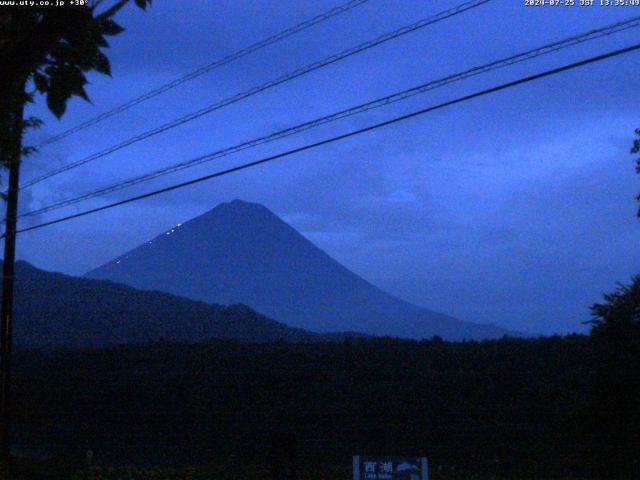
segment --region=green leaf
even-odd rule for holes
[[[68,42],[62,41],[58,41],[51,47],[50,54],[53,58],[56,63],[66,63],[73,54],[73,50],[71,46]]]
[[[97,72],[102,73],[106,75],[111,76],[111,68],[109,60],[105,54],[98,50],[95,55],[92,63],[94,68]]]
[[[111,36],[116,35],[124,31],[124,28],[112,20],[107,18],[100,19],[100,25],[102,34]]]
[[[32,116],[30,116],[23,121],[23,129],[36,129],[41,127],[43,123],[42,120],[36,117]]]
[[[26,146],[21,148],[21,156],[25,157],[37,152],[38,150],[36,147],[32,146]]]
[[[33,82],[40,93],[46,93],[47,90],[49,90],[49,82],[45,76],[40,73],[36,72],[33,75]]]
[[[24,103],[27,104],[33,104],[34,102],[34,97],[33,93],[29,92],[25,92],[24,95]]]
[[[106,39],[100,34],[97,34],[94,40],[98,46],[99,47],[105,48],[109,48],[110,46]]]
[[[140,8],[144,10],[146,10],[146,8],[147,4],[151,5],[151,0],[135,0],[135,4]]]
[[[79,68],[75,67],[67,67],[61,70],[60,68],[58,77],[60,82],[60,88],[64,95],[68,98],[72,95],[78,96],[89,102],[89,98],[84,89],[84,85],[88,83],[85,76]]]
[[[59,118],[65,113],[66,109],[66,104],[68,97],[66,98],[58,92],[52,91],[50,90],[47,95],[47,105],[50,111],[58,118]]]
[[[76,86],[71,92],[72,94],[80,97],[86,101],[90,103],[91,103],[90,99],[87,94],[83,86]]]

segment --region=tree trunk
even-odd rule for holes
[[[2,132],[2,143],[0,147],[0,152],[2,165],[9,170],[9,183],[6,199],[7,205],[5,223],[6,227],[5,232],[1,305],[0,312],[0,367],[1,371],[0,410],[0,460],[4,465],[5,470],[9,468],[11,436],[11,369],[13,317],[12,313],[17,215],[21,145],[22,141],[24,106],[25,95],[24,91],[26,80],[19,79],[1,89],[0,94],[3,98],[0,102],[0,128]]]

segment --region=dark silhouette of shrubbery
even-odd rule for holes
[[[640,400],[640,276],[636,276],[629,286],[620,285],[617,291],[605,296],[605,303],[593,305],[592,336],[594,363],[594,376],[591,395],[590,416],[591,433],[593,437],[593,447],[594,469],[597,474],[606,478],[619,478],[623,476],[640,479],[640,412],[638,408]]]
[[[103,349],[68,350],[52,352],[21,351],[16,360],[18,370],[17,401],[19,417],[18,438],[23,445],[68,446],[82,455],[87,448],[94,450],[97,463],[178,464],[226,463],[269,466],[273,462],[272,447],[274,432],[295,432],[297,463],[302,470],[312,464],[349,470],[352,454],[427,454],[435,472],[464,474],[543,477],[586,473],[589,448],[578,436],[578,413],[586,410],[592,340],[588,336],[575,336],[534,339],[507,339],[481,342],[409,341],[387,338],[326,343],[285,343],[256,344],[217,340],[199,344],[161,343]]]

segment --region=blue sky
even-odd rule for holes
[[[629,152],[635,127],[640,127],[638,100],[639,53],[635,53],[472,101],[271,164],[91,216],[20,235],[18,256],[46,269],[80,275],[168,228],[235,197],[264,204],[350,269],[401,298],[462,318],[541,333],[585,330],[581,323],[589,318],[589,305],[640,270],[635,195],[639,187]],[[481,7],[370,50],[40,184],[21,193],[23,211],[208,152],[362,102],[603,25],[640,14],[640,7],[525,7],[521,0],[496,0]],[[94,105],[75,99],[60,122],[45,111],[41,99],[31,112],[45,119],[45,126],[28,137],[34,143],[251,43],[338,5],[339,1],[250,0],[196,1],[157,0],[147,14],[130,7],[119,17],[127,31],[111,41],[112,78],[92,74],[88,90]],[[336,52],[461,3],[456,1],[372,0],[365,5],[211,73],[129,111],[46,148],[24,162],[23,179],[27,179]],[[462,82],[384,108],[31,220],[38,222],[184,180],[411,111],[519,77],[637,42],[640,34],[634,30]]]

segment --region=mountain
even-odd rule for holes
[[[165,291],[196,300],[219,304],[243,303],[268,316],[292,326],[322,332],[342,330],[363,332],[368,334],[420,338],[439,336],[451,340],[499,337],[510,333],[493,325],[466,322],[410,304],[379,289],[340,264],[263,206],[238,200],[220,205],[204,214],[174,227],[125,254],[87,273],[87,277],[106,279],[144,289]]]
[[[199,302],[161,292],[140,290],[108,281],[74,277],[41,270],[25,262],[16,262],[16,273],[14,319],[14,335],[17,346],[30,348],[53,347],[94,347],[116,344],[158,341],[162,339],[176,341],[197,342],[215,338],[260,342],[280,340],[299,341],[333,340],[343,338],[346,334],[321,335],[290,327],[269,319],[243,305],[220,306]]]

